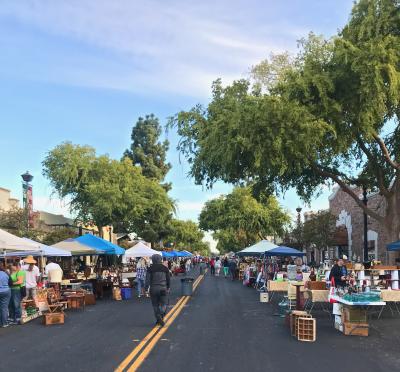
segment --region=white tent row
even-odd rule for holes
[[[264,253],[270,250],[278,247],[279,246],[267,240],[261,240],[261,241],[236,253],[236,255],[241,256],[255,256],[264,255]]]
[[[24,239],[16,236],[4,230],[0,229],[0,251],[6,252],[11,251],[27,251],[36,252],[40,251],[40,244],[36,242]]]
[[[148,257],[150,257],[154,255],[154,254],[158,254],[161,255],[161,252],[152,249],[142,242],[138,242],[136,245],[131,248],[126,250],[124,256],[126,258]]]

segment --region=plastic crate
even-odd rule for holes
[[[121,297],[123,300],[127,300],[132,298],[132,288],[121,288]]]
[[[299,317],[298,319],[297,317],[297,338],[299,341],[314,342],[316,341],[316,319],[314,318]]]

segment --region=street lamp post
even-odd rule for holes
[[[369,260],[368,249],[368,217],[364,210],[363,214],[364,236],[364,245],[363,254],[364,262],[366,262]],[[367,190],[364,186],[363,188],[363,202],[366,207],[367,205],[368,200],[367,197]]]
[[[26,224],[27,229],[29,230],[30,219],[30,215],[32,207],[32,185],[29,183],[33,180],[33,176],[28,172],[30,171],[26,171],[25,173],[21,175],[23,182],[23,207],[25,212]]]

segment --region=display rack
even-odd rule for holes
[[[316,318],[300,317],[298,318],[297,319],[297,338],[299,341],[314,342],[316,341]]]

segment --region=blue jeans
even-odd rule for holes
[[[12,320],[16,321],[20,320],[22,315],[21,304],[21,293],[20,288],[16,289],[11,289],[11,298],[9,306],[9,315]]]
[[[9,289],[3,292],[0,292],[0,326],[5,326],[8,322],[8,309],[10,301],[11,295],[11,290]]]
[[[142,288],[144,288],[145,284],[145,280],[143,279],[139,279],[138,277],[137,281],[137,285],[138,295],[139,297],[142,293]]]

